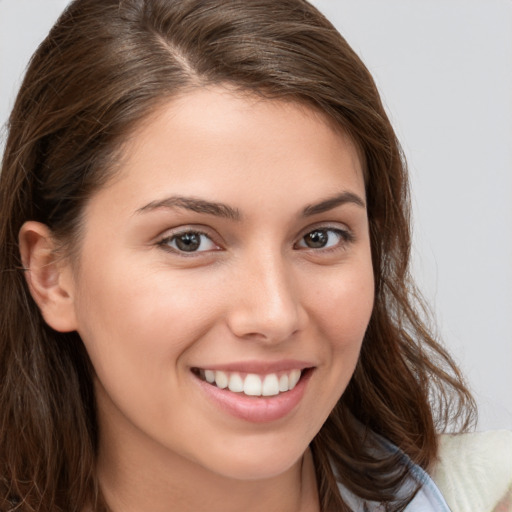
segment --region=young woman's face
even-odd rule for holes
[[[298,461],[342,394],[353,373],[372,308],[374,288],[363,175],[357,151],[348,138],[334,131],[320,115],[300,105],[243,96],[218,87],[194,91],[166,105],[129,140],[120,173],[110,184],[95,194],[87,205],[79,260],[74,269],[74,310],[76,326],[94,365],[102,446],[141,460],[148,455],[240,479],[267,478],[285,471]]]

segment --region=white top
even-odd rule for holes
[[[512,512],[512,431],[506,430],[474,433],[441,436],[439,459],[432,472],[432,477],[443,494],[452,512]]]
[[[512,431],[498,431],[492,432],[451,435],[441,435],[440,440],[440,450],[438,460],[430,476],[420,467],[414,464],[404,455],[404,462],[411,465],[412,480],[405,483],[403,491],[407,492],[419,483],[422,487],[405,510],[409,512],[512,512]],[[364,501],[350,493],[341,483],[339,487],[341,495],[354,512],[364,512]],[[371,512],[381,512],[385,510],[384,505],[374,502],[366,502],[367,510]],[[391,450],[397,449],[386,443]]]

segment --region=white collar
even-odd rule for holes
[[[402,459],[404,463],[410,467],[410,474],[412,478],[404,482],[403,493],[413,490],[419,483],[421,487],[413,499],[406,508],[404,512],[450,512],[450,509],[440,491],[430,476],[419,466],[413,463],[407,455],[402,452]],[[365,501],[351,493],[343,484],[339,483],[338,486],[340,493],[344,500],[351,508],[353,512],[384,512],[386,507],[382,503]],[[401,451],[386,440],[380,438],[385,448],[392,452]]]

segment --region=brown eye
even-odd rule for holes
[[[165,247],[172,249],[177,252],[184,252],[188,253],[197,252],[201,252],[215,250],[218,248],[216,245],[206,234],[193,231],[188,231],[179,233],[163,239],[159,244]]]
[[[175,237],[175,242],[178,249],[182,251],[189,252],[197,251],[201,244],[201,236],[197,233],[186,233]]]
[[[350,241],[352,240],[352,235],[348,232],[343,230],[330,228],[324,228],[320,229],[315,229],[304,235],[297,245],[298,247],[310,249],[322,249],[334,247]]]
[[[307,247],[312,248],[322,248],[326,246],[329,240],[328,233],[324,230],[315,230],[303,237],[304,242]]]

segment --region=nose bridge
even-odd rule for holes
[[[238,291],[233,297],[229,319],[231,329],[237,336],[257,338],[272,342],[277,342],[287,338],[301,328],[303,316],[298,290],[293,278],[293,273],[291,264],[279,250],[261,250],[255,252],[241,262],[237,273],[238,277],[237,287]]]

